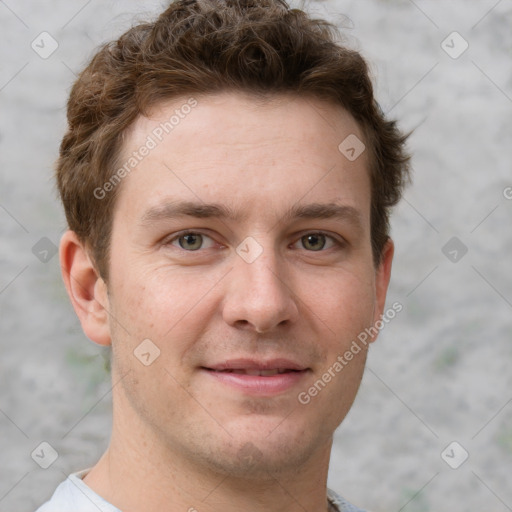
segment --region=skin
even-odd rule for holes
[[[333,433],[350,409],[362,378],[367,352],[364,348],[308,405],[301,405],[296,396],[317,381],[365,328],[370,327],[382,315],[394,251],[391,239],[385,246],[381,265],[374,267],[370,241],[370,184],[366,151],[352,163],[339,152],[338,144],[352,133],[364,140],[359,126],[345,110],[319,100],[280,95],[264,102],[245,94],[226,93],[197,97],[198,105],[122,182],[114,213],[108,286],[99,276],[87,252],[71,230],[64,234],[59,251],[65,284],[86,335],[97,344],[112,345],[113,430],[109,449],[83,480],[95,491],[123,511],[174,512],[196,509],[200,511],[325,511],[327,474]],[[282,357],[301,362],[309,370],[296,386],[271,396],[256,396],[221,383],[200,368],[239,357],[266,359]],[[140,117],[125,136],[124,157],[141,146],[152,131],[188,99],[181,98],[159,105],[148,118]],[[158,219],[146,213],[152,208],[176,201],[219,204],[232,210],[233,218],[183,216]],[[299,218],[286,216],[293,207],[329,203],[353,208],[353,216],[340,218]],[[160,356],[147,367],[134,356],[135,348],[148,338],[160,349]],[[263,251],[256,260],[248,264],[235,250],[246,237],[252,237]],[[196,239],[177,238],[187,228],[204,236],[198,251],[185,250],[178,244]],[[321,231],[325,238],[301,238]]]

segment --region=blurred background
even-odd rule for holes
[[[408,143],[413,154],[414,179],[392,220],[396,252],[388,304],[399,301],[404,308],[382,331],[378,341],[371,347],[367,370],[355,406],[336,433],[328,485],[359,506],[377,512],[424,512],[445,510],[503,512],[512,510],[512,292],[512,1],[354,0],[324,0],[305,3],[306,9],[343,27],[345,43],[364,54],[370,63],[380,106],[406,130],[415,130]],[[51,174],[65,126],[65,105],[72,82],[100,43],[117,37],[135,22],[152,18],[167,2],[124,0],[52,1],[0,0],[0,512],[31,512],[51,495],[57,485],[71,472],[92,466],[107,447],[111,423],[111,390],[107,353],[85,339],[62,285],[56,249],[65,224]]]

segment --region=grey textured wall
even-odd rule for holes
[[[328,484],[360,506],[379,512],[402,511],[482,510],[499,512],[512,510],[512,320],[512,1],[442,2],[427,0],[327,0],[310,3],[311,10],[344,26],[348,44],[361,50],[371,63],[380,104],[407,129],[416,129],[409,143],[414,156],[414,183],[393,216],[393,235],[397,247],[389,304],[399,300],[405,307],[385,329],[370,351],[368,366],[356,404],[336,434]],[[85,338],[65,294],[54,249],[65,226],[52,181],[52,167],[65,126],[65,101],[72,81],[98,44],[123,32],[134,20],[152,16],[163,2],[54,0],[49,2],[0,0],[0,329],[0,512],[29,512],[46,499],[68,473],[93,465],[107,445],[110,426],[110,384],[103,353]],[[49,442],[59,456],[47,470],[40,467],[40,442]]]

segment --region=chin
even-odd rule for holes
[[[275,417],[273,421],[258,421],[259,425],[249,430],[240,426],[236,432],[225,446],[220,446],[215,449],[211,446],[211,454],[207,463],[215,471],[234,478],[266,480],[274,478],[279,474],[292,474],[297,472],[301,466],[317,454],[323,453],[324,448],[327,447],[327,453],[330,453],[331,438],[320,439],[320,432],[317,437],[310,429],[300,429],[297,424],[287,424],[281,420],[281,426]],[[225,457],[218,457],[221,452]]]

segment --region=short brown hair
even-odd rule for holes
[[[76,81],[71,92],[67,107],[68,130],[63,139],[56,171],[57,182],[69,226],[89,250],[100,275],[107,281],[113,210],[119,187],[98,200],[94,192],[111,178],[117,165],[125,132],[138,116],[147,114],[150,108],[162,101],[193,94],[206,94],[227,91],[243,91],[265,96],[287,93],[314,97],[340,105],[350,112],[362,129],[369,154],[371,185],[371,241],[375,265],[380,262],[383,247],[389,236],[389,211],[400,199],[403,187],[409,176],[409,158],[404,149],[406,136],[399,131],[394,121],[386,120],[374,97],[367,64],[360,54],[340,44],[338,29],[326,21],[312,19],[303,11],[290,8],[284,0],[176,0],[152,23],[144,23],[131,28],[117,40],[103,45]]]

